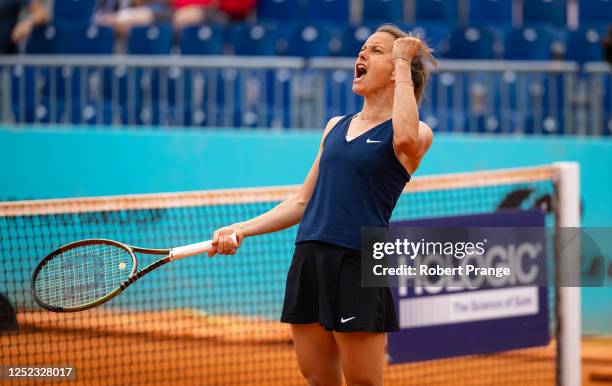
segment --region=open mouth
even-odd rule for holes
[[[355,68],[355,78],[357,79],[361,79],[367,73],[367,69],[365,65],[363,64],[357,64]]]

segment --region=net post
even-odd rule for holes
[[[573,386],[581,384],[581,314],[580,259],[575,258],[580,255],[580,244],[578,236],[568,248],[564,248],[562,254],[569,253],[569,258],[561,257],[563,261],[559,266],[559,277],[563,280],[557,283],[558,287],[558,304],[559,324],[557,328],[558,362],[558,375],[557,384],[561,386]],[[557,190],[558,188],[558,221],[557,226],[561,228],[580,227],[580,173],[579,164],[575,162],[557,162],[552,165],[558,170]]]

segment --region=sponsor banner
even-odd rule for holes
[[[494,275],[465,275],[452,278],[453,275],[436,274],[398,280],[392,288],[401,331],[389,334],[389,359],[391,364],[487,353],[545,345],[549,343],[548,291],[546,286],[537,286],[541,279],[544,283],[547,275],[546,247],[547,241],[543,231],[544,215],[538,211],[518,211],[478,215],[394,223],[388,232],[375,231],[368,242],[387,242],[405,237],[409,241],[415,240],[413,236],[427,237],[434,241],[447,241],[452,244],[443,256],[453,259],[424,260],[426,265],[450,268],[462,266],[456,262],[471,261],[480,268],[512,267],[512,274],[501,278]],[[415,252],[414,247],[411,253],[388,253],[385,264],[397,264],[398,257],[413,263],[420,257],[437,255]],[[466,250],[464,243],[468,242],[484,242],[481,251]],[[418,233],[417,229],[438,229],[438,232]],[[393,247],[388,247],[388,252],[397,252],[395,242]],[[373,247],[363,255],[374,253]],[[458,228],[455,232],[450,231],[451,227]],[[365,234],[365,241],[372,234]],[[477,253],[481,258],[472,257]],[[405,228],[413,231],[405,233]]]

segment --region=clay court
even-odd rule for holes
[[[75,370],[75,381],[46,381],[45,384],[59,384],[69,382],[73,385],[127,385],[146,384],[175,385],[250,385],[287,386],[304,384],[296,364],[288,328],[280,323],[231,317],[206,316],[193,312],[165,313],[118,314],[105,311],[90,311],[89,318],[85,319],[78,314],[22,313],[17,316],[21,331],[1,335],[2,365],[20,365],[72,366]],[[390,386],[425,385],[475,385],[539,386],[555,384],[555,349],[553,343],[547,347],[512,351],[490,355],[482,355],[401,365],[385,366],[385,383]],[[583,384],[595,386],[612,384],[612,339],[584,339],[582,348],[583,364]],[[38,382],[19,380],[3,380],[3,384],[34,384]]]

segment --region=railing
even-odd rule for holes
[[[587,63],[584,67],[584,77],[581,83],[583,92],[587,95],[588,101],[581,100],[579,104],[583,106],[587,104],[588,108],[580,109],[580,113],[578,127],[582,128],[590,124],[593,134],[612,134],[612,67],[603,61],[598,63]]]
[[[354,58],[290,58],[211,56],[115,56],[0,56],[0,122],[7,124],[75,124],[234,127],[306,128],[321,127],[328,117],[358,111],[363,100],[351,92]],[[611,102],[612,80],[610,68],[606,63],[588,63],[581,68],[574,62],[464,61],[442,60],[429,82],[421,109],[421,118],[438,131],[453,132],[608,134],[612,132]]]

